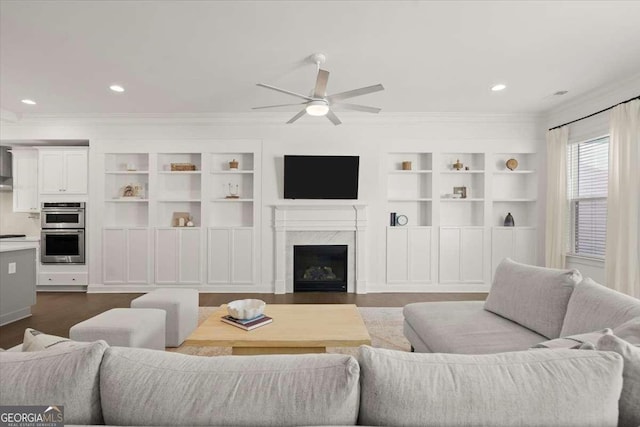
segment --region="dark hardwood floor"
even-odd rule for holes
[[[129,307],[131,300],[141,294],[97,294],[75,293],[37,293],[37,303],[32,308],[33,315],[28,318],[0,327],[0,347],[6,349],[21,343],[25,328],[32,328],[49,334],[67,337],[69,328],[79,322],[112,308]],[[349,293],[299,293],[279,295],[269,294],[216,294],[208,293],[200,294],[200,306],[217,306],[236,299],[258,298],[272,304],[300,304],[313,303],[336,304],[353,304],[370,307],[400,307],[413,302],[482,300],[486,298],[487,293],[380,293],[361,295]]]

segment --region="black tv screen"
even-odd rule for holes
[[[284,199],[358,199],[359,156],[322,156],[284,155]]]

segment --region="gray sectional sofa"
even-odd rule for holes
[[[103,341],[33,352],[0,352],[0,405],[64,405],[65,425],[159,426],[163,425],[252,426],[371,425],[436,426],[574,426],[613,427],[618,425],[618,402],[623,386],[623,358],[615,352],[563,350],[541,350],[485,355],[420,354],[362,347],[357,358],[338,354],[304,355],[199,357],[154,350],[110,347]]]
[[[525,350],[545,341],[612,328],[615,335],[620,335],[616,329],[628,322],[640,318],[640,300],[628,296],[605,287],[588,278],[583,278],[577,270],[559,270],[520,264],[507,258],[497,267],[492,287],[486,301],[413,303],[404,307],[404,333],[416,352],[433,353],[484,354]],[[640,344],[640,337],[634,330],[624,338],[635,344]]]

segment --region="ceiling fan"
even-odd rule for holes
[[[286,124],[291,124],[306,114],[313,116],[326,116],[334,125],[338,125],[342,123],[331,109],[332,106],[339,106],[345,109],[373,113],[378,113],[382,110],[379,108],[361,105],[339,102],[343,100],[359,96],[384,90],[382,84],[373,85],[330,95],[326,95],[326,89],[329,76],[329,72],[320,68],[326,59],[324,54],[316,53],[309,58],[316,64],[318,71],[315,87],[311,95],[308,96],[283,89],[273,86],[261,83],[256,84],[258,86],[294,96],[305,100],[305,102],[294,104],[285,104],[256,107],[252,109],[264,109],[281,107],[285,106],[304,105],[303,109],[289,120]]]

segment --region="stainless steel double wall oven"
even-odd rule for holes
[[[41,208],[41,263],[46,264],[85,264],[85,202],[43,202]]]

